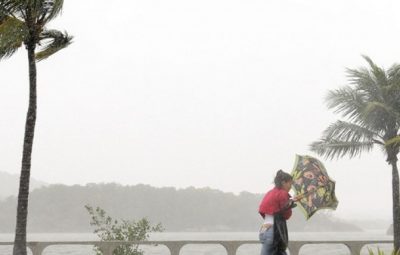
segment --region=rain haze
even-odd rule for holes
[[[242,190],[261,194],[271,187],[275,172],[280,168],[291,172],[296,154],[317,156],[309,151],[309,144],[320,137],[322,130],[339,117],[325,107],[324,98],[328,91],[346,84],[345,67],[354,68],[366,65],[361,55],[369,55],[378,65],[388,68],[400,58],[400,30],[399,1],[368,1],[342,0],[338,1],[296,0],[218,0],[190,1],[186,0],[106,1],[72,1],[65,1],[62,16],[52,22],[49,26],[67,30],[75,38],[73,44],[53,57],[38,64],[38,115],[32,165],[32,177],[49,183],[80,184],[99,182],[114,182],[131,185],[141,183],[159,187],[208,187],[239,194]],[[361,218],[390,219],[392,214],[391,169],[378,149],[354,159],[345,158],[331,161],[322,159],[330,175],[337,183],[336,191],[340,206],[334,214],[344,219]],[[0,171],[18,174],[20,167],[28,88],[26,51],[20,50],[17,55],[0,63],[0,116],[2,121],[0,136]]]

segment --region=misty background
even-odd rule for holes
[[[32,189],[30,195],[28,222],[28,232],[33,233],[89,233],[94,229],[89,223],[91,216],[85,208],[86,204],[94,208],[99,207],[105,210],[106,214],[115,219],[126,219],[135,220],[146,218],[154,224],[161,223],[166,232],[253,232],[259,229],[261,215],[255,212],[263,195],[246,192],[235,194],[209,188],[198,188],[190,187],[182,189],[178,189],[171,187],[156,188],[149,185],[124,185],[113,183],[91,183],[84,185],[74,185],[48,184],[32,179]],[[342,232],[353,232],[359,235],[366,231],[379,231],[383,233],[388,233],[389,221],[377,220],[367,220],[348,221],[334,217],[330,211],[320,211],[309,220],[305,219],[304,214],[299,210],[294,210],[291,219],[288,223],[290,230],[296,232]],[[0,239],[4,238],[4,233],[11,233],[15,228],[15,209],[17,201],[13,195],[0,199]],[[0,187],[4,184],[4,179],[8,179],[10,183],[17,183],[17,176],[0,172]],[[7,189],[3,188],[0,194]]]
[[[142,183],[158,187],[207,187],[237,194],[243,191],[262,194],[271,187],[275,172],[281,168],[291,173],[296,154],[309,154],[308,145],[319,137],[324,128],[338,118],[326,109],[323,100],[328,90],[346,84],[345,67],[353,68],[365,65],[361,53],[370,56],[377,64],[387,67],[397,61],[400,53],[400,17],[397,12],[400,7],[399,1],[347,1],[287,0],[272,1],[216,0],[194,1],[180,0],[112,1],[65,1],[63,15],[49,25],[69,31],[75,38],[73,44],[65,50],[38,65],[38,116],[32,162],[32,177],[46,183],[79,184],[109,182],[133,185]],[[323,160],[330,176],[337,182],[336,190],[340,205],[333,215],[345,219],[390,219],[392,214],[391,205],[391,171],[381,152],[377,150],[359,158],[334,161]],[[20,51],[16,56],[0,63],[0,171],[18,175],[20,167],[28,88],[26,52]]]

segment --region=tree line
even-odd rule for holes
[[[262,220],[257,212],[259,203],[262,198],[262,194],[255,194],[247,192],[243,192],[237,195],[208,188],[197,189],[192,187],[184,189],[168,188],[157,188],[146,185],[125,186],[117,184],[90,184],[83,186],[52,185],[34,190],[30,197],[30,213],[28,219],[28,232],[92,232],[90,225],[90,218],[86,210],[85,205],[99,206],[108,212],[112,217],[133,220],[138,220],[145,217],[154,224],[161,223],[167,232],[182,231],[257,231]],[[300,211],[295,208],[293,218],[289,223],[291,231],[356,231],[361,230],[353,225],[333,218],[326,212],[322,212],[306,222]],[[0,203],[2,210],[0,217],[0,232],[7,233],[12,232],[15,228],[15,215],[16,197],[10,197]]]

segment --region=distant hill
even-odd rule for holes
[[[114,184],[89,184],[85,186],[52,185],[33,190],[30,195],[28,227],[29,232],[91,232],[88,213],[84,210],[84,205],[89,204],[93,206],[99,206],[107,211],[113,218],[134,219],[146,217],[153,223],[161,222],[167,231],[257,231],[262,220],[257,211],[259,202],[262,198],[262,194],[254,194],[246,192],[237,195],[207,188],[198,189],[194,188],[179,189],[171,188],[155,188],[147,185],[125,186]],[[296,208],[289,224],[290,231],[362,231],[358,227],[346,222],[340,221],[324,213],[319,213],[306,222],[300,211]],[[0,232],[6,233],[14,230],[14,223],[16,203],[16,199],[11,197],[0,203]]]
[[[0,172],[0,200],[2,200],[10,196],[16,196],[18,192],[19,182],[19,175],[10,174],[5,172]],[[44,182],[38,181],[34,179],[30,179],[30,189],[31,191],[38,188],[49,185]]]

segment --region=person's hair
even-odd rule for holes
[[[274,182],[276,187],[282,187],[282,183],[285,182],[287,182],[293,180],[293,177],[289,174],[281,170],[278,170],[275,177]]]

